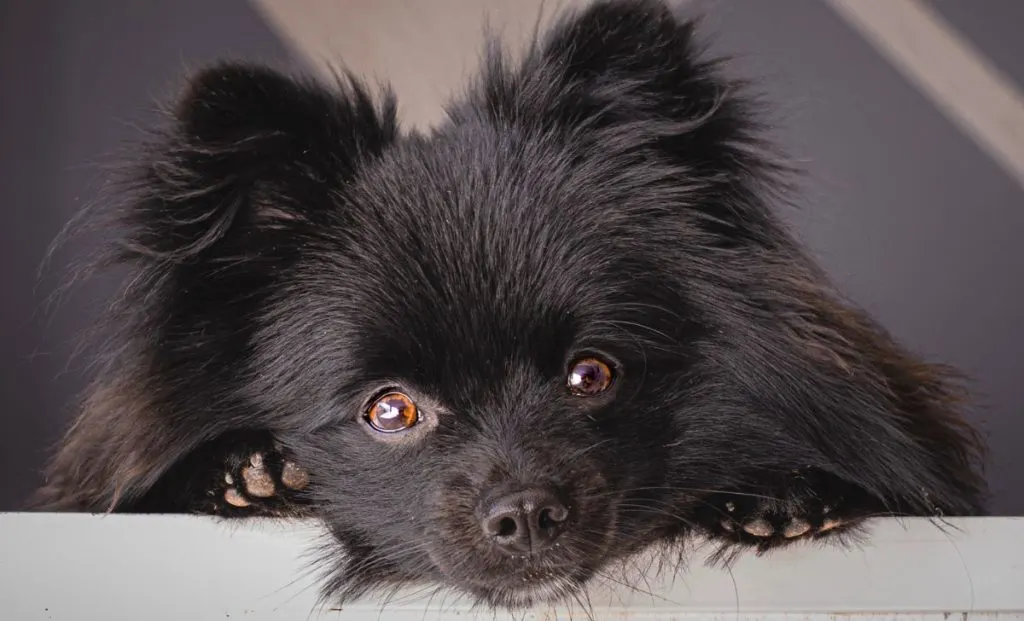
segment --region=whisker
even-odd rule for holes
[[[581,457],[586,454],[597,449],[606,444],[610,443],[612,439],[606,439],[595,443],[585,448],[581,449],[562,458],[562,461],[566,462],[570,462]]]

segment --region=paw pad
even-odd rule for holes
[[[227,503],[235,507],[242,508],[249,507],[251,504],[236,488],[228,488],[224,494],[224,498]]]
[[[783,531],[783,536],[789,539],[802,536],[808,533],[811,529],[811,524],[802,519],[796,518],[786,525]]]
[[[834,529],[838,527],[842,524],[839,520],[831,519],[826,519],[823,523],[818,532],[826,532]]]
[[[757,537],[766,538],[771,537],[774,533],[774,527],[764,519],[757,519],[743,525],[743,530],[749,534]]]
[[[260,498],[268,498],[274,496],[276,492],[276,488],[273,477],[265,468],[263,456],[261,453],[256,453],[251,456],[249,465],[241,469],[241,473],[245,490],[248,495]]]
[[[289,461],[285,461],[282,471],[281,480],[284,485],[289,488],[295,490],[301,490],[306,488],[309,483],[309,475],[305,470],[293,462]]]
[[[742,523],[729,518],[722,519],[719,524],[724,532],[731,534],[737,533],[737,526],[748,536],[765,540],[771,539],[780,534],[785,539],[797,539],[807,536],[826,533],[842,525],[841,520],[831,519],[825,519],[816,529],[808,520],[797,517],[792,517],[785,521],[774,520],[775,524],[764,518],[756,518]]]

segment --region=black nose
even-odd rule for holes
[[[569,509],[552,491],[541,488],[533,488],[494,498],[485,506],[481,523],[482,529],[497,545],[510,552],[529,553],[536,553],[550,546],[560,534],[569,515]]]

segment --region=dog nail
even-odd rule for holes
[[[236,488],[230,488],[224,492],[224,498],[227,503],[235,507],[242,508],[250,506],[249,502]]]
[[[743,525],[743,529],[749,534],[758,537],[766,538],[772,536],[774,532],[774,528],[766,521],[762,519],[758,519]]]
[[[243,468],[241,473],[245,486],[245,490],[248,495],[260,498],[267,498],[275,495],[275,485],[273,479],[267,471],[256,466]]]
[[[229,485],[233,485],[234,484],[234,480],[233,476],[229,473],[225,473],[224,478],[224,480],[225,484]]]
[[[733,512],[735,509],[735,504],[730,501],[725,503],[725,507],[728,512]]]
[[[721,522],[721,526],[725,531],[730,533],[734,532],[734,526],[732,520],[727,519],[723,519]]]
[[[264,459],[262,453],[253,453],[250,458],[250,463],[253,468],[262,469],[264,464]]]
[[[811,525],[807,521],[800,519],[794,519],[786,526],[783,532],[784,537],[789,538],[799,537],[807,533],[811,529]]]
[[[282,483],[287,487],[293,490],[301,490],[307,487],[309,483],[309,476],[307,471],[291,461],[287,461],[283,464],[281,479]]]

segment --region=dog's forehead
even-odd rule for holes
[[[561,298],[586,297],[600,278],[607,282],[606,266],[629,252],[639,224],[622,220],[620,205],[608,201],[590,187],[594,176],[560,145],[511,134],[468,130],[430,140],[414,141],[390,154],[366,173],[355,196],[355,240],[364,248],[378,250],[382,262],[377,270],[391,282],[419,281],[415,287],[433,286],[438,297],[452,297],[451,303],[497,299],[507,305],[529,305],[540,297],[559,307],[567,302]]]
[[[378,208],[387,207],[389,214],[412,228],[438,225],[449,230],[453,238],[465,242],[464,236],[510,239],[535,238],[539,235],[571,237],[577,242],[608,240],[610,222],[621,210],[608,195],[609,188],[623,188],[611,178],[624,172],[603,160],[584,157],[568,143],[547,136],[485,126],[454,127],[431,138],[411,139],[388,152],[366,170],[359,180],[360,199]],[[590,234],[602,228],[605,235]]]
[[[381,349],[391,366],[400,355],[411,368],[428,366],[461,373],[479,372],[519,360],[556,360],[576,342],[581,332],[622,317],[618,309],[632,301],[638,270],[644,274],[643,232],[650,224],[622,214],[622,204],[595,189],[595,173],[559,145],[525,136],[467,132],[414,142],[385,156],[362,176],[352,197],[348,252],[354,260],[346,269],[346,301],[370,350]]]

